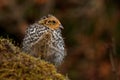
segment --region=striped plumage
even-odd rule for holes
[[[42,18],[37,22],[32,25],[29,26],[26,31],[25,37],[24,37],[22,45],[23,45],[22,50],[27,53],[29,53],[34,56],[38,58],[40,58],[48,61],[56,65],[56,66],[60,64],[61,64],[62,60],[63,62],[64,57],[66,54],[65,48],[64,45],[64,41],[61,34],[61,28],[63,28],[61,24],[57,18],[51,15],[47,15],[49,16],[46,16]]]

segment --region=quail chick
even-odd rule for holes
[[[22,49],[23,51],[36,57],[47,61],[51,63],[52,63],[57,66],[60,65],[64,58],[66,54],[65,46],[63,38],[61,33],[61,29],[63,29],[63,27],[58,19],[52,15],[48,15],[43,17],[39,20],[39,21],[29,26],[26,30],[24,40],[23,38]]]

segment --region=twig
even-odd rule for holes
[[[112,42],[109,49],[109,56],[112,68],[113,76],[114,76],[114,80],[119,80],[119,78],[117,70],[117,62],[114,58],[116,55],[116,51],[115,42],[113,38],[112,41]]]

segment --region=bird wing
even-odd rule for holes
[[[47,27],[42,26],[44,25],[40,25],[36,23],[32,25],[31,25],[26,29],[25,36],[23,40],[23,45],[22,43],[23,48],[22,46],[23,51],[29,50],[32,46],[34,44],[39,40],[41,39],[45,32],[47,32],[48,28],[47,30]]]

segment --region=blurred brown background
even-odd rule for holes
[[[67,52],[68,54],[63,64],[59,67],[59,71],[65,75],[68,75],[71,80],[120,80],[120,49],[120,18],[120,1],[118,0],[0,0],[0,36],[7,38],[13,39],[15,42],[14,44],[20,46],[21,43],[24,36],[24,32],[26,28],[29,25],[40,19],[40,17],[44,16],[48,14],[52,14],[56,16],[61,22],[64,27],[63,34],[65,40]]]

